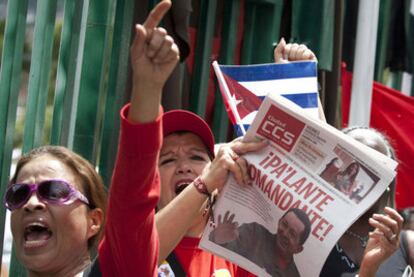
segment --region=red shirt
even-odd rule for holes
[[[200,240],[199,238],[184,237],[174,250],[174,253],[183,269],[188,277],[226,277],[230,276],[235,277],[251,277],[255,276],[238,266],[224,259],[203,250],[198,247]]]
[[[157,264],[159,243],[154,218],[154,211],[159,199],[160,191],[160,182],[158,170],[158,157],[160,148],[162,144],[162,125],[161,118],[163,112],[161,108],[158,118],[153,122],[145,124],[131,124],[126,118],[129,104],[121,110],[121,126],[118,152],[109,195],[109,200],[104,238],[100,244],[98,252],[100,268],[103,276],[157,276]]]

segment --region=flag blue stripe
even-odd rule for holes
[[[226,74],[235,80],[240,82],[259,81],[296,78],[315,77],[317,76],[316,62],[294,62],[296,63],[280,64],[254,65],[244,66],[224,66],[220,65],[222,72]]]
[[[287,94],[283,95],[282,93],[282,96],[290,100],[298,105],[303,108],[313,108],[318,106],[318,97],[316,93],[307,93],[303,94]]]
[[[241,136],[243,136],[243,133],[239,124],[234,124],[233,127],[234,127],[234,131],[238,137]],[[245,131],[247,131],[250,126],[250,124],[243,124]]]
[[[316,92],[312,92],[308,93],[288,94],[284,94],[280,95],[288,99],[298,105],[302,108],[314,108],[318,107],[318,96]],[[262,101],[266,97],[264,96],[259,96],[259,97]]]

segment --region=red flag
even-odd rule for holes
[[[414,206],[414,110],[414,98],[407,96],[396,90],[387,87],[374,81],[372,100],[370,126],[381,131],[389,137],[393,146],[396,151],[398,161],[396,202],[398,210]],[[343,121],[343,125],[345,128],[348,124],[352,78],[352,73],[342,70],[342,99]]]
[[[236,103],[237,110],[241,120],[249,114],[258,110],[261,104],[262,100],[257,96],[253,93],[241,85],[236,81],[227,75],[228,74],[223,73],[223,76],[226,81],[230,91]]]

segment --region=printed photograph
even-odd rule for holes
[[[351,200],[358,203],[373,189],[379,178],[362,164],[355,160],[343,149],[337,146],[334,150],[335,156],[328,159],[326,164],[322,171],[318,175],[332,186]]]

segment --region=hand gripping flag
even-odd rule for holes
[[[214,60],[213,65],[218,81],[226,110],[238,136],[243,136],[253,120],[262,101],[268,93],[276,93],[283,96],[304,109],[304,112],[311,116],[318,117],[318,98],[317,67],[316,62],[295,62],[280,64],[267,64],[240,66],[228,66],[220,65]]]

